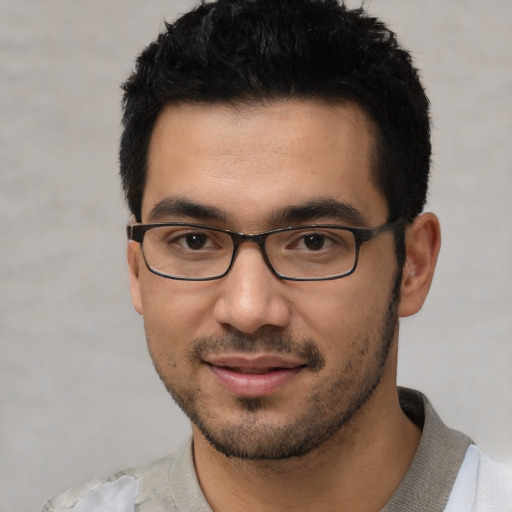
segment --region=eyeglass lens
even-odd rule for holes
[[[222,275],[228,270],[234,255],[235,245],[232,236],[225,232],[188,226],[160,226],[148,230],[145,234],[143,244],[143,252],[149,267],[160,274],[191,279],[205,279]],[[341,228],[325,228],[310,227],[306,228],[294,228],[267,234],[264,248],[269,263],[279,275],[292,278],[317,279],[349,273],[354,267],[357,252],[355,238],[352,232]]]

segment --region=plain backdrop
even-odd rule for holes
[[[196,4],[186,0],[89,0],[85,2],[62,0],[0,0],[0,512],[37,511],[47,498],[76,482],[156,458],[177,448],[189,432],[188,423],[164,391],[147,356],[141,320],[131,307],[125,263],[124,225],[128,219],[117,177],[117,145],[120,132],[120,84],[127,76],[139,51],[158,35],[164,21]],[[448,425],[464,430],[497,460],[512,461],[512,2],[505,0],[414,0],[372,0],[365,6],[391,24],[417,61],[432,102],[434,155],[429,208],[440,216],[443,230],[443,247],[432,291],[422,313],[401,323],[399,382],[426,392]]]

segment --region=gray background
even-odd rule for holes
[[[171,18],[194,4],[188,1],[0,0],[0,462],[0,511],[36,511],[49,496],[78,481],[161,456],[179,446],[188,431],[187,422],[173,405],[154,373],[146,351],[141,321],[130,304],[124,258],[124,226],[127,220],[117,177],[120,90],[117,85],[126,77],[138,52],[157,35],[164,18]],[[439,214],[444,232],[443,248],[431,295],[422,313],[402,323],[399,382],[427,392],[447,423],[470,434],[495,458],[512,462],[512,169],[512,2],[505,0],[433,0],[427,1],[373,0],[367,7],[390,23],[414,53],[432,101],[435,153],[429,209]]]

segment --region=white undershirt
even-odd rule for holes
[[[467,451],[454,485],[444,512],[512,512],[512,467],[497,463],[482,452],[475,445],[471,445]]]

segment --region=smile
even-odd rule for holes
[[[236,356],[210,356],[205,362],[219,384],[229,393],[238,397],[255,398],[267,396],[278,391],[298,375],[300,371],[306,367],[304,363],[295,359],[281,356],[263,356],[254,357]]]

